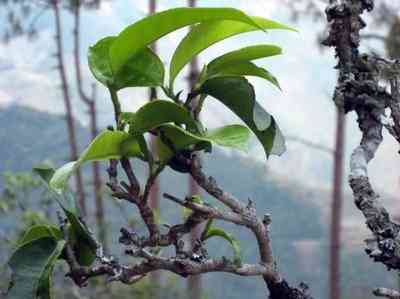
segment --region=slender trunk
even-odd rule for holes
[[[95,197],[96,222],[98,229],[98,235],[103,247],[104,252],[108,252],[108,248],[107,229],[105,218],[103,198],[102,193],[102,181],[100,173],[100,165],[97,161],[92,164],[92,166],[94,195]],[[95,101],[91,101],[89,110],[90,112],[90,116],[91,136],[93,140],[98,134],[97,123],[97,113],[96,108]]]
[[[345,140],[345,116],[343,111],[337,110],[337,121],[334,160],[334,176],[331,213],[331,227],[330,236],[331,240],[330,253],[330,299],[340,299],[340,261],[341,239],[341,223],[343,196],[342,188],[343,182],[343,159]]]
[[[151,192],[149,198],[149,206],[154,210],[159,211],[160,206],[159,193],[159,184],[158,180],[156,180],[152,187]],[[150,15],[155,13],[156,11],[156,0],[149,0],[149,13]],[[151,101],[157,98],[157,90],[154,88],[150,88],[149,93],[149,101]],[[152,153],[156,153],[156,144],[154,136],[151,136],[151,141],[150,139]],[[157,52],[156,44],[153,44],[152,48],[154,52]]]
[[[91,88],[93,92],[90,98],[87,96],[83,89],[81,70],[80,49],[80,12],[81,4],[80,0],[77,0],[74,9],[74,56],[76,80],[79,96],[80,98],[88,108],[89,112],[90,126],[91,139],[94,139],[98,135],[96,102],[95,85]],[[97,161],[92,164],[93,189],[95,202],[95,214],[98,231],[98,236],[106,252],[108,250],[107,235],[104,211],[104,207],[102,193],[102,181],[100,173],[100,165]]]
[[[189,276],[187,288],[188,298],[195,299],[201,299],[202,295],[202,289],[201,276],[199,275]],[[189,79],[188,77],[190,90],[192,90],[195,84],[195,81],[198,75],[199,71],[198,62],[197,58],[195,58],[190,62]],[[190,247],[191,245],[192,249],[196,242],[200,237],[202,230],[202,225],[198,225],[191,231],[190,242],[191,242]],[[189,195],[193,195],[200,194],[201,192],[200,188],[196,182],[189,176]],[[189,7],[196,7],[196,0],[188,0]]]
[[[58,69],[62,85],[62,90],[65,107],[66,111],[66,115],[68,134],[70,149],[70,156],[71,160],[78,160],[78,151],[77,147],[75,131],[74,122],[68,83],[64,62],[64,58],[62,36],[62,28],[60,12],[58,0],[54,0],[51,2],[55,20],[56,34],[55,38],[56,40],[57,52],[56,54],[58,62]],[[85,216],[86,214],[85,196],[83,183],[81,173],[79,169],[78,169],[75,176],[76,182],[76,187],[78,198],[78,204],[82,216]]]

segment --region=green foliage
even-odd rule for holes
[[[16,213],[18,216],[16,236],[8,233],[9,237],[14,238],[14,237],[18,238],[23,231],[28,227],[40,224],[47,224],[48,220],[44,215],[46,210],[50,207],[51,203],[47,190],[43,190],[43,185],[41,181],[28,172],[18,172],[16,173],[6,172],[2,174],[4,184],[4,188],[0,196],[0,213],[2,213],[6,216],[11,213]],[[43,208],[39,211],[33,211],[29,209],[29,200],[34,194],[39,194],[40,198],[39,202]]]
[[[240,125],[236,125],[226,126],[208,131],[204,136],[199,136],[191,133],[175,125],[167,124],[159,127],[160,136],[157,140],[157,148],[159,161],[163,164],[168,162],[174,155],[180,151],[193,146],[195,150],[209,149],[214,144],[246,151],[247,149],[250,136],[249,130],[245,127]]]
[[[229,242],[234,252],[234,262],[239,265],[241,264],[241,249],[239,244],[237,240],[231,234],[226,232],[222,229],[215,227],[212,226],[211,221],[209,221],[202,236],[202,240],[205,241],[210,238],[215,237],[219,237],[224,239]]]
[[[210,95],[219,100],[233,112],[243,120],[255,134],[263,146],[267,157],[271,154],[282,154],[285,150],[284,140],[280,131],[273,117],[261,107],[261,106],[255,99],[255,92],[253,87],[245,78],[228,76],[226,77],[220,77],[209,79],[201,86],[200,91],[203,93]]]
[[[73,194],[67,189],[67,182],[77,168],[87,162],[134,157],[148,162],[151,176],[167,164],[176,171],[189,171],[176,163],[178,155],[190,158],[194,151],[211,151],[215,145],[246,151],[251,132],[255,134],[263,146],[267,157],[271,154],[281,154],[285,149],[283,137],[273,117],[261,107],[256,98],[254,89],[245,76],[255,76],[263,78],[279,87],[278,80],[265,69],[254,64],[252,60],[281,54],[281,49],[274,45],[263,45],[251,46],[224,54],[205,66],[197,81],[195,88],[189,92],[185,102],[180,99],[181,93],[175,94],[173,84],[176,77],[186,64],[196,55],[217,42],[238,34],[251,31],[275,29],[294,30],[282,24],[258,17],[251,17],[239,10],[228,8],[177,8],[161,12],[145,18],[127,27],[117,36],[103,38],[90,48],[88,58],[90,68],[95,78],[109,89],[117,123],[117,131],[104,131],[94,139],[76,161],[69,162],[57,170],[47,167],[39,167],[35,170],[47,184],[53,198],[63,210],[68,221],[68,240],[80,265],[90,266],[96,257],[97,243],[86,225],[79,217]],[[20,241],[20,245],[11,258],[10,265],[13,271],[15,287],[11,288],[10,298],[51,298],[51,273],[65,243],[59,230],[49,225],[32,227]],[[231,125],[209,130],[197,119],[205,100],[210,95],[221,102],[248,126]],[[117,92],[128,87],[150,87],[162,87],[169,100],[155,100],[142,106],[135,112],[128,113],[121,110]],[[169,84],[164,86],[164,66],[160,59],[149,47],[152,43],[169,33],[189,25],[194,26],[178,46],[171,61]],[[236,264],[241,264],[241,249],[234,237],[220,228],[213,227],[209,221],[202,237],[203,241],[213,237],[223,238],[233,247]],[[157,136],[158,155],[154,158],[148,147],[146,137],[149,133]]]
[[[29,243],[35,240],[46,237],[54,238],[57,241],[62,239],[62,234],[60,230],[56,227],[51,225],[35,225],[28,228],[28,229],[23,236],[17,243],[23,245],[21,244]]]
[[[251,46],[227,53],[215,59],[208,64],[206,68],[206,75],[203,81],[213,77],[234,76],[254,76],[263,78],[270,82],[279,88],[279,84],[277,79],[265,69],[257,66],[250,61],[262,58],[278,55],[282,53],[281,48],[273,45],[259,45],[257,46]]]
[[[219,20],[232,20],[246,23],[255,27],[261,28],[254,20],[239,10],[228,8],[176,8],[157,13],[145,18],[129,26],[123,30],[112,44],[110,48],[109,54],[111,62],[111,67],[114,72],[118,71],[133,57],[142,49],[158,39],[171,32],[186,26],[198,23]]]
[[[282,50],[280,47],[273,45],[257,45],[255,46],[251,46],[243,48],[238,50],[232,51],[220,56],[212,61],[208,64],[208,72],[212,74],[217,73],[227,65],[239,62],[246,61],[250,61],[262,58],[278,55],[282,54]]]
[[[210,150],[213,144],[246,150],[247,134],[242,128],[233,126],[209,132],[195,118],[202,108],[205,98],[210,95],[218,99],[243,120],[259,139],[264,148],[267,157],[271,154],[281,154],[285,149],[283,137],[274,119],[256,102],[254,88],[246,81],[245,76],[255,76],[263,78],[279,87],[278,81],[269,71],[254,64],[253,60],[281,54],[281,48],[275,45],[256,45],[229,52],[215,59],[205,66],[197,81],[197,86],[193,91],[194,96],[189,96],[184,105],[179,99],[179,94],[175,95],[173,91],[173,83],[180,70],[197,54],[217,42],[238,34],[258,30],[268,30],[272,29],[295,30],[287,26],[274,21],[258,17],[251,17],[238,10],[229,8],[177,8],[158,13],[143,19],[127,27],[116,37],[108,37],[101,40],[94,46],[90,48],[89,61],[94,76],[101,82],[114,91],[113,102],[115,108],[119,105],[115,91],[127,86],[148,86],[152,84],[126,84],[132,81],[128,77],[139,73],[147,78],[153,77],[148,73],[156,74],[156,68],[163,76],[164,70],[155,63],[142,63],[145,59],[138,57],[147,51],[151,43],[171,32],[189,25],[195,25],[178,46],[173,56],[170,66],[170,78],[169,86],[161,86],[167,96],[176,103],[157,100],[142,107],[135,113],[122,113],[119,121],[122,126],[129,125],[129,133],[136,139],[144,158],[152,165],[152,158],[148,152],[144,135],[151,130],[159,134],[159,162],[164,163],[181,150]],[[81,163],[74,163],[66,166],[56,173],[52,186],[56,188],[63,186],[70,175]],[[194,112],[191,107],[195,94],[200,96],[200,103]],[[153,86],[162,85],[162,80],[148,80],[159,82]],[[129,67],[131,71],[123,72],[130,65],[136,68]],[[112,74],[125,74],[118,77]],[[143,82],[147,80],[137,80]]]
[[[239,20],[215,20],[207,22],[203,22],[195,26],[185,37],[178,46],[173,56],[170,66],[170,88],[173,89],[173,83],[176,77],[186,64],[190,62],[195,56],[212,45],[220,41],[239,34],[263,29],[264,30],[276,29],[293,30],[293,29],[285,25],[266,19],[258,17],[251,17],[254,23],[243,22]],[[253,26],[255,22],[258,26]]]
[[[49,182],[51,188],[60,193],[66,188],[66,184],[68,180],[77,168],[84,163],[90,161],[99,161],[113,159],[117,159],[123,157],[142,157],[143,155],[136,139],[127,133],[120,131],[112,131],[106,130],[99,134],[91,143],[81,155],[77,161],[69,162],[56,171]]]
[[[56,173],[55,171],[53,177],[41,175],[52,173],[54,170],[44,167],[34,168],[34,171],[41,176],[43,180],[47,183],[53,196],[64,212],[70,225],[69,228],[69,234],[71,237],[71,244],[74,249],[74,252],[79,263],[86,266],[91,264],[94,260],[96,256],[96,251],[98,246],[96,241],[86,225],[80,219],[75,204],[74,198],[71,192],[65,187],[58,189],[51,187],[51,183]]]
[[[235,62],[231,64],[227,64],[220,68],[217,73],[209,74],[209,78],[221,77],[234,76],[238,77],[245,76],[252,76],[262,78],[270,82],[274,85],[280,89],[279,83],[277,79],[270,73],[266,69],[259,67],[253,63],[248,61],[242,61],[238,62]]]
[[[127,156],[138,157],[148,161],[152,170],[153,158],[149,152],[144,135],[151,130],[158,135],[158,163],[165,164],[180,151],[210,150],[213,144],[246,150],[249,136],[248,132],[244,127],[237,125],[211,130],[204,129],[203,125],[197,120],[195,113],[199,113],[208,94],[218,99],[243,120],[256,135],[264,147],[267,156],[271,154],[281,154],[284,150],[284,140],[274,119],[256,102],[253,87],[246,81],[245,76],[257,76],[265,79],[279,87],[277,79],[266,70],[255,65],[252,60],[281,54],[281,48],[274,45],[261,45],[251,46],[227,53],[213,60],[204,69],[198,80],[197,88],[191,92],[200,96],[200,103],[195,112],[191,107],[194,96],[189,96],[184,105],[173,91],[173,83],[180,70],[196,55],[213,44],[232,36],[251,31],[276,29],[295,30],[287,26],[261,17],[251,17],[238,10],[229,8],[177,8],[161,12],[145,18],[127,27],[117,37],[106,37],[89,49],[89,64],[94,76],[111,90],[113,105],[117,109],[119,105],[116,92],[124,87],[143,86],[161,86],[167,96],[176,103],[160,100],[146,104],[133,113],[120,113],[118,128],[129,126],[130,142],[121,147],[121,136],[108,132],[108,136],[99,135],[78,160],[65,165],[56,172],[50,184],[56,191],[62,189],[73,172],[84,162]],[[153,42],[167,34],[188,25],[195,25],[178,46],[173,56],[170,66],[170,86],[163,86],[164,76],[164,68],[158,57],[148,48]],[[107,149],[107,143],[111,144],[112,150]]]
[[[135,113],[131,117],[129,121],[130,125],[130,132],[142,134],[152,129],[154,129],[165,123],[174,123],[178,125],[185,125],[189,131],[198,131],[197,123],[192,117],[187,109],[181,105],[174,103],[170,101],[160,100],[156,100],[148,103],[144,105]]]
[[[7,294],[7,299],[33,299],[38,297],[43,298],[51,298],[50,290],[48,282],[55,262],[59,256],[65,243],[64,241],[56,241],[56,239],[52,237],[42,237],[25,243],[16,249],[8,263],[13,272],[12,281],[12,286]]]
[[[122,68],[117,71],[112,71],[109,55],[109,50],[116,37],[106,37],[93,46],[89,48],[88,60],[90,69],[96,79],[107,87],[111,88],[116,91],[127,87],[162,86],[164,79],[164,66],[160,59],[151,49],[147,48],[142,49],[127,61]]]
[[[2,174],[4,188],[0,197],[0,212],[7,212],[10,210],[18,208],[23,211],[25,210],[22,200],[30,193],[38,189],[41,185],[40,181],[34,178],[30,173],[24,172],[14,173],[6,172]]]

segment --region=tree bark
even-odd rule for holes
[[[76,0],[75,7],[73,8],[74,14],[74,56],[75,66],[76,82],[80,99],[81,99],[88,108],[89,112],[91,140],[93,140],[98,134],[97,118],[95,86],[94,84],[92,88],[93,92],[90,98],[83,89],[80,54],[80,10],[82,5],[80,0]],[[103,250],[108,251],[107,235],[104,211],[104,207],[102,193],[102,181],[100,173],[100,165],[97,161],[92,164],[93,187],[95,203],[95,216],[98,229],[98,235],[99,239],[103,245]]]
[[[345,117],[344,112],[337,108],[337,120],[334,159],[334,170],[333,187],[332,200],[331,215],[330,238],[330,294],[330,299],[341,299],[340,280],[340,262],[341,240],[341,229],[343,194],[342,190],[343,182],[343,162],[345,138]]]
[[[56,35],[55,37],[57,49],[56,54],[58,62],[58,69],[61,81],[62,87],[63,98],[66,111],[66,115],[68,135],[70,148],[70,160],[78,160],[78,150],[75,131],[73,114],[71,105],[71,101],[67,76],[64,61],[64,57],[62,35],[62,29],[61,18],[58,0],[52,0],[51,4],[55,19]],[[86,205],[84,188],[80,169],[78,169],[75,176],[76,184],[76,189],[78,198],[77,203],[80,209],[81,215],[84,216],[86,215]]]

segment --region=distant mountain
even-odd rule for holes
[[[315,203],[327,198],[328,194],[318,191],[308,189],[298,184],[281,179],[252,159],[215,149],[212,154],[203,155],[205,173],[214,176],[222,187],[244,201],[253,200],[260,214],[268,213],[272,215],[271,237],[279,268],[290,281],[297,283],[304,281],[309,284],[316,298],[327,298],[328,259],[327,219]],[[21,107],[12,106],[0,111],[0,173],[7,171],[28,171],[35,165],[44,160],[50,160],[59,166],[67,160],[69,150],[65,122],[62,117]],[[379,271],[361,251],[359,255],[343,256],[343,283],[346,295],[353,299],[369,296],[371,288],[378,285],[389,287],[394,285],[394,277],[383,270]],[[236,277],[217,273],[205,275],[204,285],[209,298],[265,298],[265,287],[262,279]],[[115,200],[106,200],[107,219],[112,232],[113,252],[119,253],[120,249],[117,243],[118,229],[137,217],[135,208],[124,203],[116,204]],[[184,197],[187,189],[188,176],[168,171],[161,178],[161,190],[167,192]],[[225,228],[236,235],[242,245],[244,259],[257,262],[257,251],[254,238],[247,230],[234,226],[220,224]],[[162,206],[161,221],[169,223],[177,223],[181,216],[181,209],[163,199]],[[231,256],[231,250],[224,242],[211,240],[210,254],[218,256]],[[81,150],[90,141],[87,129],[76,123],[77,135]],[[135,162],[134,166],[142,182],[146,173],[143,163]],[[90,176],[86,176],[86,192],[91,195]],[[9,225],[4,219],[0,219],[0,226]],[[87,167],[83,170],[89,175],[91,170]],[[209,202],[215,204],[213,199],[206,197]],[[89,216],[92,224],[93,211]],[[93,200],[89,197],[91,205]]]
[[[0,173],[8,170],[17,171],[29,170],[34,165],[41,161],[50,159],[59,163],[68,159],[69,148],[66,140],[67,136],[66,126],[63,117],[33,110],[28,108],[13,105],[0,111],[0,138],[1,142],[0,151],[2,162],[0,165]],[[89,134],[82,126],[76,123],[77,135],[77,139],[83,144],[89,140]]]

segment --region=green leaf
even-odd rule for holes
[[[50,272],[46,270],[54,264],[56,260],[53,256],[60,254],[65,242],[61,241],[57,242],[53,237],[44,237],[22,245],[12,255],[8,263],[12,271],[12,286],[7,295],[7,299],[36,299],[40,286],[41,286],[40,282],[48,273],[50,276]],[[42,292],[46,292],[46,290],[42,290]]]
[[[37,293],[39,298],[42,299],[53,299],[52,282],[52,276],[55,265],[57,261],[60,257],[63,251],[65,245],[65,241],[59,241],[55,250],[50,258],[48,263],[43,273],[41,279],[40,277]]]
[[[55,189],[50,187],[49,183],[52,179],[51,177],[49,182],[47,182],[50,193],[60,206],[63,210],[70,224],[69,231],[73,237],[73,241],[72,244],[74,248],[74,251],[79,263],[86,266],[91,264],[94,260],[96,256],[96,251],[98,246],[96,241],[86,225],[86,224],[81,221],[78,215],[78,212],[75,205],[75,201],[72,193],[66,188],[61,189],[56,191]],[[33,170],[37,173],[37,168]]]
[[[127,133],[120,131],[113,131],[105,130],[96,137],[81,155],[77,161],[67,163],[56,171],[50,181],[50,187],[59,192],[66,188],[66,185],[69,179],[78,167],[79,167],[84,163],[90,161],[98,161],[116,159],[123,157],[142,157],[143,155],[138,144],[136,139]]]
[[[209,63],[207,67],[207,71],[212,74],[213,73],[218,73],[224,66],[228,65],[232,65],[232,63],[252,61],[253,60],[282,54],[282,50],[280,47],[273,45],[256,45],[247,47],[237,50],[229,52],[216,58]]]
[[[244,126],[240,125],[230,125],[222,127],[207,131],[205,137],[214,143],[221,146],[228,147],[240,150],[245,152],[248,151],[249,147],[250,132],[248,128]]]
[[[207,66],[207,76],[205,76],[205,80],[212,77],[223,76],[254,76],[266,79],[267,80],[279,88],[279,84],[277,79],[265,69],[257,66],[250,61],[257,59],[282,54],[281,48],[273,45],[258,45],[243,48],[238,50],[227,53],[211,61]]]
[[[55,170],[51,167],[44,165],[41,165],[34,167],[33,170],[35,173],[39,175],[44,182],[49,183],[50,180],[54,174]]]
[[[263,146],[267,157],[271,154],[281,155],[285,150],[285,145],[283,136],[273,117],[261,107],[255,99],[255,93],[253,87],[245,78],[239,77],[218,77],[207,80],[200,88],[200,92],[210,95],[220,101],[244,121],[249,128],[253,131]]]
[[[20,245],[31,242],[34,240],[39,239],[45,237],[51,237],[58,241],[62,239],[62,233],[58,227],[50,225],[36,225],[29,228],[18,242],[19,246]]]
[[[186,26],[198,23],[219,20],[232,20],[246,23],[253,27],[260,28],[258,24],[251,18],[241,11],[230,8],[188,8],[176,8],[157,13],[142,19],[123,30],[112,45],[109,53],[111,60],[112,70],[119,71],[127,61],[128,61],[140,50],[169,33]]]
[[[174,151],[179,151],[194,146],[195,150],[199,150],[211,147],[212,144],[216,144],[221,146],[228,147],[240,150],[246,150],[248,147],[248,143],[250,136],[249,130],[247,128],[240,125],[234,125],[222,127],[211,131],[202,136],[195,135],[175,125],[163,125],[158,128],[162,137],[157,139],[157,143],[158,157],[162,163],[166,163],[175,154],[170,147],[172,144]]]
[[[192,131],[197,131],[197,123],[192,117],[190,113],[187,109],[182,106],[172,102],[163,100],[154,100],[144,105],[134,114],[132,116],[129,123],[133,126],[132,130],[138,134],[142,134],[165,123],[175,123],[180,125],[185,124],[188,129]]]
[[[226,232],[222,229],[214,227],[209,227],[209,228],[203,237],[203,241],[204,241],[212,237],[220,237],[224,239],[230,243],[234,252],[234,260],[239,266],[241,263],[241,249],[238,241],[230,234]]]
[[[110,62],[109,53],[110,48],[117,37],[110,36],[102,39],[93,46],[89,48],[88,61],[90,69],[96,79],[107,87],[111,88],[116,91],[127,87],[148,87],[162,86],[164,81],[164,65],[158,56],[149,48],[144,48],[137,52],[137,54],[129,59],[116,73],[112,71]]]
[[[194,26],[191,30],[180,43],[174,53],[170,65],[170,86],[171,90],[175,79],[184,66],[188,63],[197,55],[212,45],[218,42],[233,36],[243,33],[259,30],[260,28],[268,30],[273,29],[279,29],[295,31],[294,29],[274,21],[259,17],[250,17],[257,25],[246,22],[241,22],[230,20],[217,20],[209,22],[205,22]]]
[[[269,72],[265,69],[257,66],[251,62],[237,62],[230,65],[226,65],[220,68],[218,72],[208,76],[211,78],[219,77],[236,76],[252,76],[259,77],[265,79],[280,89],[279,83],[275,76],[274,76]]]

